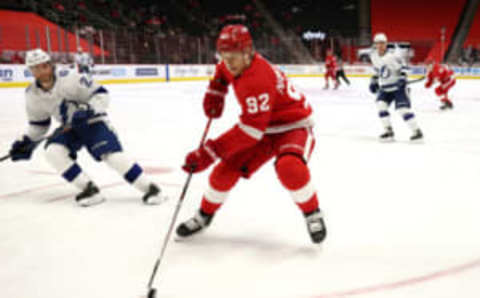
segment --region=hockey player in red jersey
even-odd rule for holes
[[[289,193],[305,217],[307,229],[314,243],[321,243],[326,235],[326,230],[321,212],[318,205],[317,196],[307,164],[315,143],[312,132],[312,111],[303,94],[296,90],[286,76],[253,49],[252,40],[248,29],[241,25],[228,25],[222,29],[217,41],[217,49],[223,59],[216,67],[214,78],[210,82],[204,98],[203,106],[206,117],[217,118],[221,116],[228,87],[232,86],[242,110],[237,123],[230,129],[215,139],[206,141],[203,146],[187,155],[183,169],[187,172],[201,172],[219,160],[210,175],[208,187],[204,194],[200,209],[192,218],[178,226],[176,232],[180,238],[188,237],[205,229],[211,222],[213,217],[241,177],[249,179],[263,164],[275,157],[275,169],[279,180]]]
[[[425,85],[426,88],[430,88],[435,82],[439,82],[439,86],[435,87],[435,92],[439,97],[442,103],[441,110],[453,109],[453,104],[449,98],[448,95],[449,90],[455,85],[456,81],[453,70],[450,69],[447,65],[443,65],[433,61],[434,60],[427,60],[428,71],[427,76],[427,81]]]
[[[325,62],[326,71],[325,76],[325,80],[326,84],[324,88],[324,89],[328,89],[329,87],[329,78],[331,78],[334,83],[334,88],[337,89],[339,85],[339,84],[336,78],[337,65],[337,61],[334,55],[333,56],[333,51],[329,49],[328,51],[327,49],[327,54]]]

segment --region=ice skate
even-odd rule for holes
[[[410,138],[410,141],[413,142],[419,142],[423,141],[423,134],[421,130],[419,129],[418,128]]]
[[[440,110],[444,111],[453,109],[453,104],[451,102],[447,101],[446,101],[440,106]]]
[[[209,226],[214,215],[208,215],[199,210],[192,218],[179,225],[176,230],[177,235],[177,239],[185,239],[199,233]]]
[[[383,142],[387,143],[388,142],[393,142],[394,140],[394,133],[392,128],[391,127],[387,127],[385,132],[379,136],[380,141]]]
[[[163,194],[160,188],[154,184],[150,184],[148,191],[145,194],[142,199],[144,204],[147,205],[158,205],[168,200],[167,196]]]
[[[317,210],[312,213],[306,216],[305,218],[308,232],[309,232],[312,242],[315,243],[319,244],[320,243],[325,239],[326,235],[326,229],[322,214],[320,210]]]
[[[75,197],[76,201],[78,205],[84,207],[88,207],[100,204],[104,202],[105,202],[105,198],[101,195],[99,189],[93,182],[89,182],[84,190]]]

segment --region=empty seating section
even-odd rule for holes
[[[427,56],[439,57],[442,47],[440,42],[441,38],[441,31],[444,26],[445,30],[445,50],[447,49],[464,7],[466,0],[445,1],[431,0],[409,0],[395,1],[371,0],[371,18],[372,34],[379,32],[386,32],[391,41],[410,41],[415,51],[415,55],[414,62],[424,61]]]
[[[76,39],[74,34],[66,31],[55,24],[33,13],[25,12],[20,12],[4,10],[0,10],[0,52],[7,51],[25,51],[29,49],[39,47],[48,49],[47,36],[47,26],[49,31],[50,41],[50,47],[52,52],[57,52],[69,50],[70,51],[76,51]],[[88,42],[80,38],[80,45],[87,50]],[[93,50],[96,56],[100,54],[100,48],[94,46]]]

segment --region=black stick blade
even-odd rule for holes
[[[156,298],[157,296],[157,292],[155,288],[150,288],[148,294],[147,298],[148,297],[149,298]]]

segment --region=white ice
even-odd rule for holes
[[[322,248],[313,245],[308,237],[302,216],[277,180],[270,162],[250,180],[240,182],[205,233],[187,242],[171,242],[155,284],[161,297],[190,298],[251,297],[306,298],[346,297],[373,298],[480,298],[480,200],[478,182],[480,178],[480,113],[479,80],[459,80],[452,95],[455,106],[454,111],[438,112],[439,103],[431,90],[425,90],[421,84],[412,85],[412,99],[417,118],[426,138],[424,144],[409,144],[410,132],[397,114],[392,114],[398,142],[384,145],[376,141],[381,129],[367,79],[357,78],[350,87],[324,91],[322,78],[297,78],[294,82],[307,96],[315,111],[317,145],[310,166],[328,228],[328,236]],[[108,85],[111,95],[110,116],[127,151],[138,160],[171,197],[168,203],[153,208],[140,204],[140,194],[104,165],[93,162],[84,150],[80,155],[80,163],[102,188],[109,201],[102,205],[85,209],[76,206],[73,199],[76,190],[57,176],[44,160],[43,148],[38,148],[30,162],[0,163],[0,298],[135,298],[145,294],[149,276],[170,222],[173,211],[186,176],[180,169],[185,153],[197,146],[206,121],[200,104],[206,85],[204,81],[150,84]],[[0,153],[7,153],[12,142],[26,128],[23,89],[0,89]],[[194,177],[180,214],[180,221],[189,218],[199,206],[209,171]],[[235,122],[239,110],[233,96],[229,96],[225,114],[220,120],[214,122],[210,136],[216,136]]]

